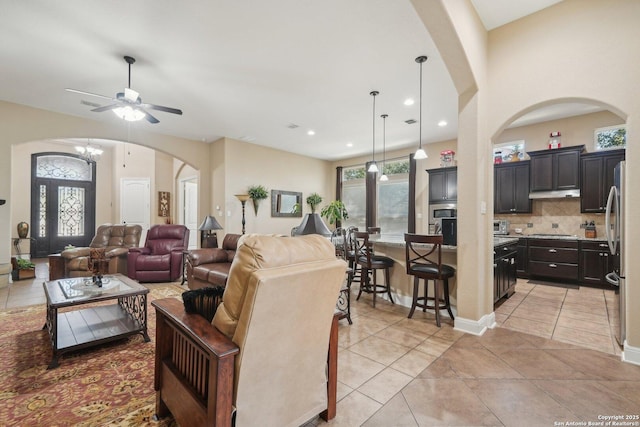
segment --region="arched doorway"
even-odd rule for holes
[[[493,146],[513,142],[525,145],[524,151],[549,152],[550,132],[561,132],[563,150],[584,146],[579,158],[580,197],[558,198],[549,195],[534,199],[529,211],[506,213],[502,210],[494,209],[494,219],[510,221],[510,237],[518,237],[518,280],[515,294],[507,300],[499,301],[494,312],[498,326],[615,354],[620,351],[616,343],[619,336],[619,318],[625,316],[618,308],[620,293],[606,283],[601,276],[616,269],[615,257],[602,248],[607,246],[604,241],[585,240],[586,234],[583,225],[588,222],[596,225],[598,238],[604,239],[607,215],[586,206],[585,197],[613,179],[613,168],[624,156],[624,150],[603,150],[597,145],[596,131],[602,128],[625,126],[626,116],[614,107],[594,100],[573,98],[553,100],[531,106],[512,116],[492,138]],[[541,262],[540,254],[555,252],[556,245],[545,247],[550,240],[561,241],[567,256],[560,265],[549,257],[548,264]],[[514,163],[495,166],[494,185],[508,174],[499,174],[497,170],[515,169],[528,162],[526,154]],[[542,274],[540,267],[547,266],[559,266],[573,272],[565,277]],[[494,188],[494,201],[503,196],[497,184]]]

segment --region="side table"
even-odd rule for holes
[[[49,270],[49,281],[60,279],[65,277],[65,267],[64,258],[59,254],[52,254],[48,256]]]

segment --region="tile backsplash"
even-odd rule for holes
[[[518,228],[522,229],[522,234],[564,234],[584,236],[584,229],[579,226],[586,222],[595,221],[597,238],[604,238],[605,234],[605,214],[585,214],[580,212],[580,199],[540,199],[532,201],[532,214],[496,214],[493,218],[508,220],[510,223],[510,234],[515,234],[515,229]],[[532,223],[532,227],[527,226]]]

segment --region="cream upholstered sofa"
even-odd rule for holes
[[[298,426],[319,414],[328,419],[335,417],[337,361],[337,318],[334,314],[335,304],[345,276],[346,263],[336,258],[334,246],[320,235],[293,237],[246,235],[241,238],[231,267],[223,298],[211,323],[199,315],[185,313],[182,303],[175,299],[163,299],[152,302],[157,314],[155,387],[157,391],[156,416],[162,417],[171,413],[180,425],[230,426],[233,421],[235,426]]]
[[[91,242],[89,247],[82,247],[67,249],[62,252],[61,256],[64,260],[65,269],[64,277],[84,277],[93,275],[89,264],[90,252],[91,248],[105,248],[105,256],[108,260],[108,274],[120,273],[126,276],[127,272],[127,256],[130,248],[137,247],[140,241],[142,231],[142,227],[138,225],[118,224],[120,225],[104,224],[99,226],[94,237]]]

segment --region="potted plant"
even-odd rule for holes
[[[306,198],[306,203],[310,206],[311,210],[311,213],[315,213],[316,207],[317,206],[321,203],[323,199],[320,195],[316,193],[312,193],[311,195]]]
[[[339,200],[334,200],[328,205],[323,208],[321,212],[321,216],[327,219],[331,225],[336,223],[348,218],[348,213],[346,208],[343,202]]]
[[[12,258],[12,262],[13,270],[12,276],[14,280],[20,280],[35,277],[35,264],[30,261],[26,259],[18,258]]]
[[[267,198],[268,194],[267,190],[264,186],[260,185],[256,185],[249,187],[247,193],[253,202],[254,211],[257,216],[259,201]]]

